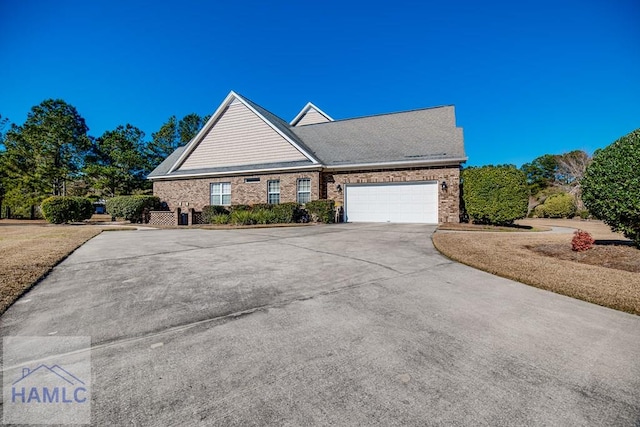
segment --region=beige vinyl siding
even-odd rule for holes
[[[252,111],[240,102],[233,102],[225,111],[203,139],[180,166],[179,170],[189,170],[193,169],[292,161],[304,160],[308,159],[282,136]]]
[[[296,126],[300,126],[312,124],[323,123],[329,122],[330,120],[313,108],[310,108],[304,115],[296,124]]]

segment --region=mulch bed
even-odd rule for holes
[[[439,225],[438,230],[453,231],[473,231],[506,232],[515,232],[538,231],[547,231],[551,228],[535,228],[530,226],[514,224],[510,226],[500,226],[466,223],[444,223]]]
[[[569,245],[565,244],[544,244],[533,246],[525,246],[529,249],[540,254],[560,259],[631,272],[640,273],[640,250],[636,248],[627,242],[621,241],[617,242],[613,241],[607,241],[600,244],[596,240],[596,245],[591,249],[586,251],[580,252],[573,251]]]

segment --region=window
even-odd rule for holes
[[[301,204],[306,203],[310,201],[311,189],[311,180],[308,178],[301,178],[303,179],[298,179],[297,184],[297,202]]]
[[[267,202],[270,204],[280,204],[280,180],[272,180],[268,182],[267,188],[268,192],[267,196]]]
[[[211,183],[210,205],[231,205],[231,183],[227,182],[221,183]]]

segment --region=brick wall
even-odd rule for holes
[[[319,199],[320,187],[320,172],[303,172],[229,177],[223,178],[203,178],[153,182],[153,194],[168,204],[170,210],[178,207],[185,208],[192,208],[199,212],[204,206],[210,205],[210,184],[218,182],[231,182],[231,204],[246,204],[267,203],[267,181],[280,179],[280,202],[295,202],[297,198],[297,179],[302,178],[311,178],[311,200]],[[260,178],[260,182],[245,182],[245,178]]]
[[[326,198],[335,200],[338,207],[344,205],[344,185],[352,183],[380,183],[430,181],[438,181],[439,203],[439,222],[460,222],[460,194],[459,190],[460,172],[459,167],[439,167],[437,168],[421,168],[398,170],[378,170],[323,173],[317,172],[304,172],[230,177],[222,178],[206,178],[164,181],[153,181],[153,193],[169,205],[170,210],[177,208],[201,210],[205,206],[210,204],[210,184],[216,182],[231,182],[231,204],[246,204],[267,203],[267,181],[276,179],[280,179],[280,202],[295,202],[297,198],[297,178],[311,178],[311,200]],[[244,178],[260,178],[259,182],[246,183]],[[447,190],[443,191],[440,186],[444,180],[447,184]],[[340,183],[342,191],[338,192],[336,187]]]
[[[168,226],[177,225],[177,216],[176,212],[166,211],[151,211],[150,214],[149,225],[163,225]]]
[[[366,183],[382,183],[428,181],[437,181],[439,194],[439,223],[449,222],[458,223],[460,219],[460,171],[458,167],[441,167],[437,168],[422,168],[398,170],[354,171],[344,172],[322,173],[323,193],[322,197],[335,200],[337,206],[342,206],[344,202],[344,190],[345,184]],[[441,188],[442,181],[446,181],[448,189],[444,192]],[[336,188],[339,183],[342,188],[340,192]]]

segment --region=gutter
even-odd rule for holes
[[[155,176],[153,177],[147,176],[147,179],[151,181],[158,180],[175,180],[180,179],[201,178],[225,176],[230,176],[253,175],[273,172],[292,171],[322,170],[323,166],[320,164],[316,164],[312,165],[280,168],[253,169],[233,171],[211,172],[205,172],[188,174]]]
[[[422,167],[449,166],[456,164],[464,163],[469,159],[466,157],[448,159],[415,161],[417,160],[380,163],[358,163],[328,166],[320,164],[316,164],[305,166],[301,166],[278,168],[271,168],[240,170],[232,171],[208,172],[174,175],[167,175],[148,177],[146,178],[151,181],[158,180],[172,180],[228,176],[233,176],[252,175],[278,172],[301,171],[318,171],[335,172],[355,170],[386,169],[413,167]]]

